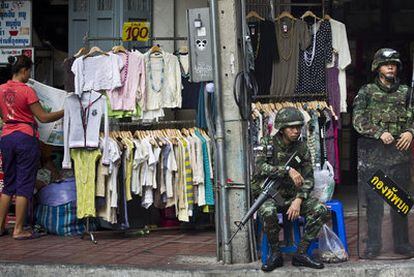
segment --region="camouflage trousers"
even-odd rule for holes
[[[301,216],[305,217],[306,222],[304,228],[304,234],[302,238],[302,242],[309,243],[313,239],[317,238],[320,230],[327,219],[328,211],[325,205],[314,198],[308,198],[302,202],[300,212]],[[280,225],[278,223],[278,217],[277,215],[278,211],[286,213],[289,207],[279,207],[273,199],[269,199],[259,208],[258,213],[263,225],[263,229],[267,236],[272,252],[274,253],[279,251],[279,233],[281,229]]]

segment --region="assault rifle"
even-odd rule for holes
[[[277,204],[282,205],[284,204],[284,200],[280,194],[279,188],[284,185],[280,177],[276,175],[269,175],[265,180],[263,186],[263,190],[250,208],[240,221],[235,221],[234,223],[237,227],[236,231],[231,237],[227,244],[230,244],[233,239],[238,232],[242,229],[257,210],[261,207],[264,202],[270,198],[274,200]],[[286,168],[298,152],[296,150],[288,160],[285,165]]]

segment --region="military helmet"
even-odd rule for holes
[[[384,64],[393,62],[397,64],[400,71],[402,68],[402,63],[400,59],[400,55],[396,50],[388,48],[380,48],[374,55],[373,61],[372,62],[371,71],[373,72],[377,70],[380,66]]]
[[[278,131],[286,127],[292,126],[303,125],[304,125],[304,117],[302,113],[296,108],[292,107],[286,107],[278,111],[275,117],[275,122],[274,126]]]

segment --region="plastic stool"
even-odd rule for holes
[[[342,243],[347,253],[349,254],[346,233],[345,223],[342,203],[338,200],[336,200],[332,199],[332,200],[326,202],[326,205],[328,209],[328,211],[331,211],[332,215],[332,226],[333,230],[337,236],[338,236]],[[307,252],[310,256],[314,250],[319,247],[318,242],[317,240],[313,240]]]
[[[293,253],[297,251],[297,246],[299,243],[301,238],[300,231],[300,218],[295,220],[291,222],[287,220],[283,222],[283,215],[280,213],[278,213],[278,220],[279,224],[283,223],[284,240],[291,245],[280,247],[281,253]],[[260,220],[258,226],[258,234],[262,233],[262,239],[260,244],[261,254],[261,260],[264,265],[267,261],[270,249],[267,236],[262,230]],[[293,242],[290,241],[292,232],[291,232],[293,228]]]

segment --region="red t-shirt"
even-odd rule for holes
[[[21,123],[15,124],[7,124],[5,123],[9,120],[34,123],[32,124],[37,124],[34,118],[34,116],[30,109],[30,105],[39,101],[39,100],[35,91],[24,83],[10,80],[8,82],[0,86],[0,109],[4,123],[2,132],[2,136],[5,136],[17,131],[33,136],[33,129],[30,125]],[[35,136],[39,136],[38,131]]]

